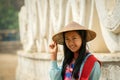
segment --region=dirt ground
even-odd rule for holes
[[[16,71],[17,63],[17,54],[13,53],[14,54],[10,53],[0,53],[0,80],[15,80]]]

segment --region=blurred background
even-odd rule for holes
[[[17,63],[17,58],[16,51],[22,48],[22,45],[20,43],[19,28],[18,17],[18,13],[20,9],[20,8],[24,3],[24,1],[22,0],[0,0],[0,80],[14,80],[15,78],[15,74]]]

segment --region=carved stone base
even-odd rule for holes
[[[120,75],[119,77],[120,71],[120,53],[116,53],[112,54],[108,53],[102,54],[103,53],[99,54],[101,53],[95,53],[97,54],[93,54],[102,62],[102,68],[101,66],[102,71],[101,74],[102,72],[100,80],[120,80]]]
[[[23,51],[19,51],[18,54],[18,66],[16,72],[16,80],[49,80],[49,74],[50,58],[50,54],[48,53],[27,53]],[[100,53],[96,53],[94,54],[102,63],[102,68],[101,66],[102,71],[101,74],[102,72],[100,80],[120,80],[120,75],[119,77],[120,71],[120,53],[111,54],[109,53],[103,53],[105,54]],[[58,57],[58,63],[60,63],[62,59],[63,55],[64,54],[59,54]]]

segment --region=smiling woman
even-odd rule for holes
[[[96,33],[93,31],[75,22],[70,22],[69,24],[62,28],[59,32],[52,36],[53,41],[54,42],[49,45],[50,53],[52,53],[51,58],[51,63],[50,76],[51,80],[99,80],[101,71],[100,67],[100,63],[99,60],[92,55],[86,48],[86,44],[87,42],[92,40],[96,37]],[[61,44],[63,45],[64,57],[63,62],[61,66],[62,67],[58,67],[57,65],[57,61],[58,45],[56,44]],[[89,64],[89,68],[88,66]]]

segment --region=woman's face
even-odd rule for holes
[[[82,44],[82,40],[80,35],[75,31],[69,31],[71,32],[66,32],[65,35],[65,42],[67,47],[74,53],[78,53],[79,50]]]

